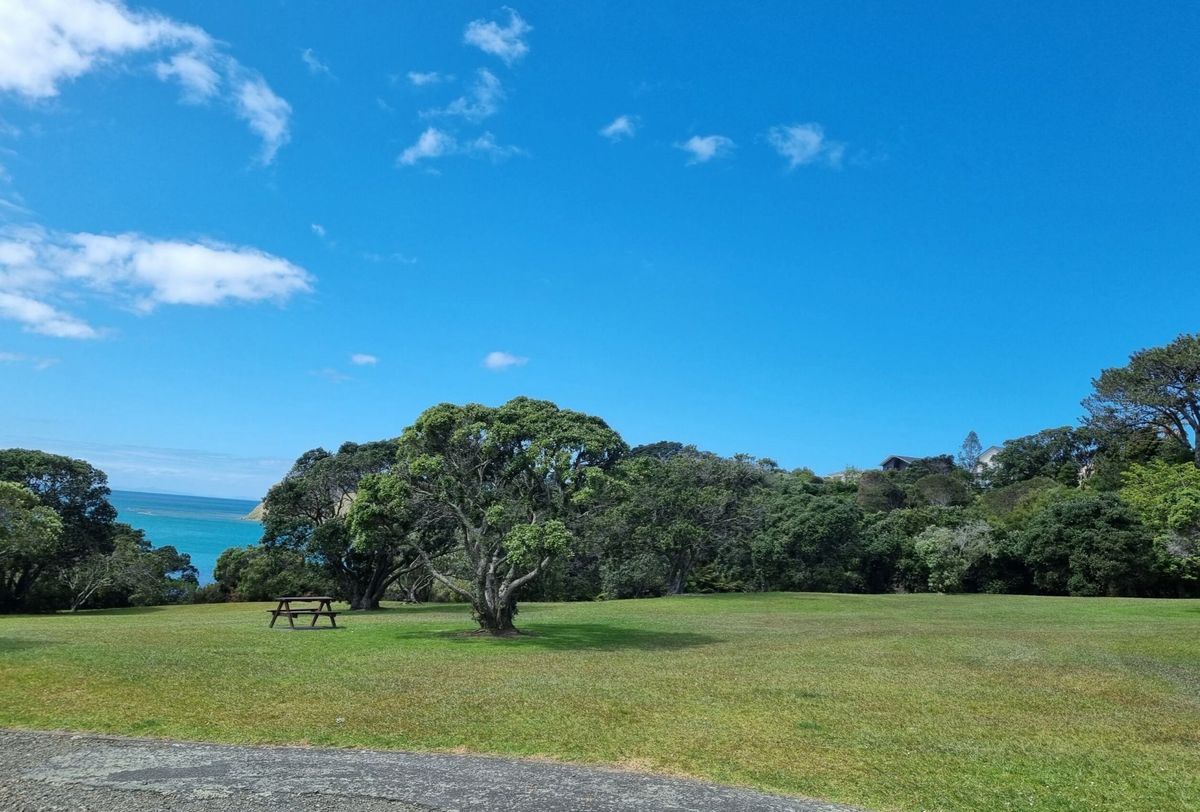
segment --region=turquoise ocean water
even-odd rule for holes
[[[155,546],[173,545],[180,552],[188,553],[194,566],[199,570],[201,585],[213,581],[213,569],[219,554],[227,548],[259,543],[262,532],[261,523],[243,518],[257,505],[254,501],[113,490],[110,500],[118,512],[119,520],[142,530]]]

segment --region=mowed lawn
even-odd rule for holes
[[[345,630],[313,633],[268,631],[266,604],[228,604],[0,618],[0,727],[80,730],[225,742],[290,743],[528,755],[663,771],[888,810],[1200,810],[1200,602],[991,596],[768,594],[523,606],[518,621],[529,637],[497,640],[461,635],[472,625],[463,606],[394,607],[378,613],[344,615]]]

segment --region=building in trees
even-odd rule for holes
[[[887,471],[899,471],[907,469],[921,457],[912,456],[893,455],[884,459],[880,464],[881,469]]]

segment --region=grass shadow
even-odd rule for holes
[[[33,639],[13,638],[0,638],[0,654],[19,651],[35,649],[44,647],[54,644],[50,641]]]
[[[406,630],[397,632],[395,636],[401,640],[437,640],[445,642],[476,643],[560,651],[610,651],[614,650],[671,651],[713,644],[721,641],[719,637],[693,632],[663,631],[595,623],[555,624],[535,624],[521,628],[521,635],[499,638],[469,630]]]
[[[442,613],[460,615],[469,612],[470,606],[464,603],[424,603],[420,604],[394,604],[382,606],[379,610],[369,610],[373,612],[401,615],[406,614]]]
[[[71,617],[115,616],[149,614],[161,612],[168,607],[160,606],[146,606],[142,607],[129,607],[98,609],[82,609],[76,612],[64,611],[57,612],[57,616]]]

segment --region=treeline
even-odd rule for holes
[[[427,410],[397,438],[306,452],[265,498],[264,535],[259,545],[228,550],[218,560],[214,583],[198,590],[188,560],[170,548],[151,551],[139,535],[113,521],[102,474],[80,462],[23,451],[0,452],[0,478],[17,484],[0,492],[0,599],[5,607],[105,605],[168,600],[262,600],[289,593],[329,593],[349,601],[355,609],[375,609],[383,599],[467,601],[483,630],[512,632],[518,600],[590,600],[704,592],[795,590],[850,592],[991,592],[1091,596],[1200,596],[1200,473],[1196,433],[1200,425],[1200,336],[1187,335],[1164,347],[1137,352],[1126,367],[1105,370],[1094,381],[1082,423],[1007,441],[986,460],[973,431],[957,454],[923,458],[898,471],[845,471],[828,478],[747,456],[723,457],[672,441],[630,448],[602,419],[523,397],[498,407],[442,404]],[[139,562],[160,555],[140,576],[114,563],[119,553]],[[87,591],[98,569],[104,585]]]
[[[286,592],[329,591],[366,610],[386,596],[407,600],[468,600],[485,630],[510,630],[517,599],[586,600],[721,591],[802,590],[850,592],[994,592],[1089,596],[1190,596],[1200,594],[1200,476],[1195,435],[1200,422],[1200,336],[1182,336],[1169,346],[1136,353],[1126,367],[1106,370],[1095,380],[1081,426],[1050,429],[1012,440],[985,463],[973,431],[958,454],[923,458],[898,471],[847,471],[824,479],[805,469],[784,471],[771,460],[740,456],[726,458],[670,441],[630,449],[602,420],[523,397],[497,408],[443,404],[426,411],[397,439],[307,452],[265,499],[265,535],[260,546],[228,551],[221,558],[208,598],[259,599]]]
[[[141,531],[117,521],[105,474],[84,461],[33,450],[0,449],[0,612],[119,607],[190,602],[199,582],[189,557],[170,546],[153,547]]]

